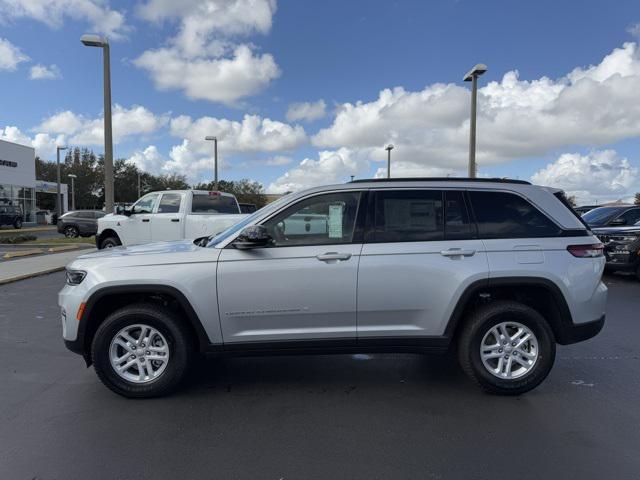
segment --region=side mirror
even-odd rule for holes
[[[615,218],[617,219],[613,219],[610,223],[611,226],[622,226],[627,224],[627,223],[626,219],[622,218]]]
[[[133,214],[133,207],[124,207],[122,210],[122,214],[129,217],[130,216]]]
[[[234,247],[238,249],[248,249],[264,247],[271,241],[271,237],[268,235],[266,227],[262,225],[252,225],[244,228],[236,238],[233,243]]]

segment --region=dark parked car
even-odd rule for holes
[[[640,219],[640,206],[628,205],[612,206],[596,208],[582,215],[582,219],[592,228],[616,227],[631,226],[635,225]]]
[[[616,227],[594,228],[593,232],[601,241],[605,246],[604,252],[607,260],[606,267],[607,271],[620,271],[633,272],[640,281],[640,222],[632,226],[622,227]]]
[[[19,229],[22,227],[22,217],[23,219],[21,208],[18,206],[6,206],[2,205],[4,206],[0,206],[0,226],[5,225],[12,225],[14,228]]]
[[[97,219],[104,216],[105,212],[101,211],[85,210],[68,212],[61,216],[57,222],[57,229],[59,233],[63,233],[67,238],[75,238],[79,236],[88,237],[95,235],[97,231]]]
[[[574,207],[574,209],[578,214],[583,215],[588,212],[594,209],[600,207],[597,205],[586,205],[582,206]]]
[[[249,214],[254,213],[257,209],[256,205],[255,204],[243,203],[239,203],[239,205],[241,213],[245,214]]]

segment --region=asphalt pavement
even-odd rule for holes
[[[601,335],[587,342],[559,348],[556,363],[548,379],[535,391],[516,398],[490,396],[479,391],[460,371],[453,358],[410,355],[358,355],[215,359],[199,361],[186,387],[171,397],[151,400],[127,400],[108,391],[79,357],[63,348],[56,295],[63,283],[62,272],[0,286],[0,479],[18,480],[129,479],[486,479],[640,479],[640,282],[626,276],[606,276],[610,289],[607,324]]]

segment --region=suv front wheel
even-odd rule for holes
[[[518,395],[534,389],[544,380],[552,368],[555,358],[555,338],[547,321],[535,310],[521,303],[510,301],[499,301],[482,306],[474,311],[467,320],[460,335],[458,344],[460,364],[465,373],[484,390],[490,393],[505,395]]]
[[[194,348],[191,336],[179,318],[152,304],[134,304],[113,312],[99,327],[93,339],[91,353],[96,372],[101,381],[114,392],[126,397],[139,398],[160,396],[168,393],[179,385],[187,371]]]

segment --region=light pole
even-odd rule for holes
[[[112,125],[111,102],[110,69],[110,52],[108,40],[107,38],[91,34],[86,34],[81,37],[81,41],[85,46],[94,47],[99,47],[103,49],[103,73],[104,95],[104,134],[105,152],[104,163],[105,185],[105,211],[112,214],[114,210],[114,184],[113,161]]]
[[[138,170],[137,177],[137,184],[138,198],[142,197],[141,196],[141,175],[139,171]]]
[[[218,192],[218,160],[217,137],[213,136],[206,136],[205,139],[207,141],[214,141],[214,190]]]
[[[475,159],[476,145],[476,117],[477,95],[477,78],[487,71],[487,66],[483,64],[477,64],[464,76],[463,81],[472,81],[471,107],[470,130],[469,156],[468,174],[469,178],[476,178],[476,163]]]
[[[71,209],[75,211],[75,180],[78,176],[74,174],[69,174],[68,177],[71,178],[71,182],[72,184],[71,188],[72,200],[72,204]]]
[[[65,146],[56,146],[57,167],[57,171],[56,175],[57,179],[56,202],[56,213],[58,219],[62,215],[61,211],[62,207],[61,196],[61,185],[60,162],[60,150],[65,150],[68,148]]]
[[[385,147],[385,151],[386,149],[388,154],[387,178],[391,178],[390,171],[391,163],[391,150],[395,149],[393,144],[390,144]]]

